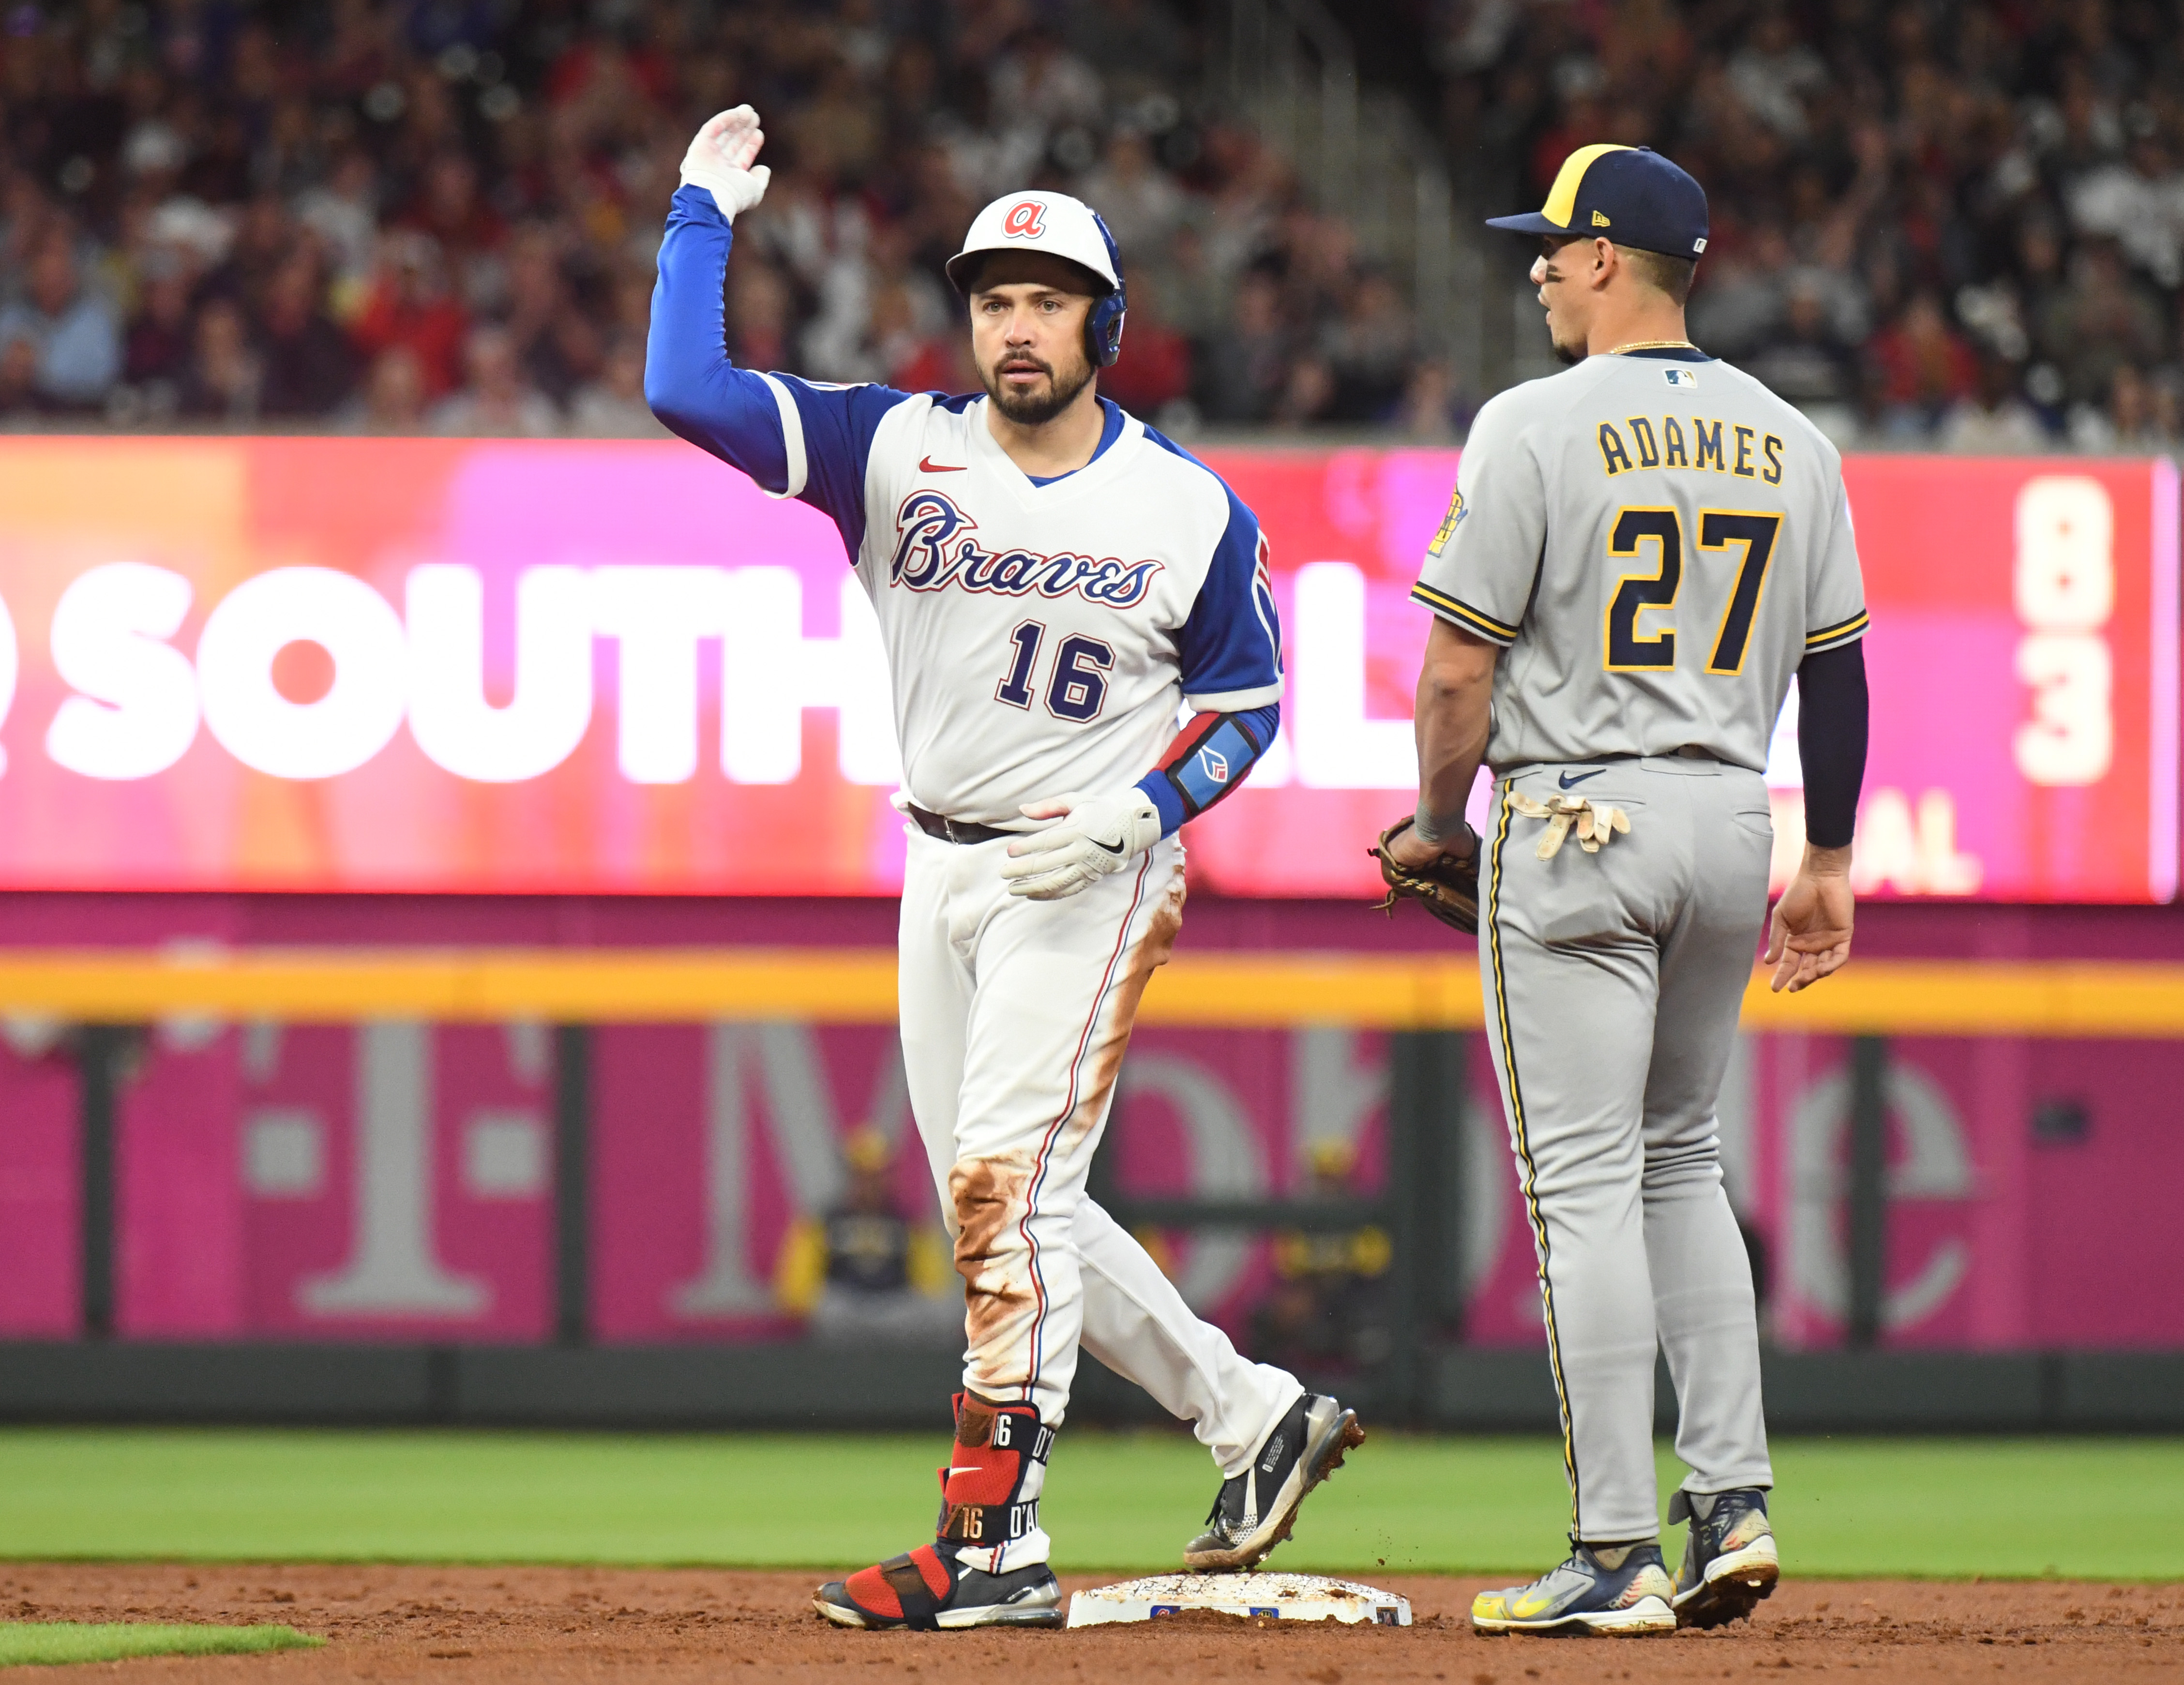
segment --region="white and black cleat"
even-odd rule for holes
[[[1206,1529],[1185,1549],[1185,1565],[1197,1571],[1240,1571],[1255,1567],[1290,1536],[1302,1502],[1367,1437],[1354,1412],[1331,1397],[1306,1393],[1283,1415],[1262,1443],[1245,1471],[1223,1482],[1207,1518]]]
[[[1780,1578],[1779,1555],[1767,1512],[1765,1491],[1752,1488],[1715,1494],[1693,1494],[1680,1490],[1670,1499],[1669,1521],[1689,1522],[1685,1553],[1674,1584],[1674,1607],[1680,1626],[1708,1630],[1749,1617],[1758,1603],[1771,1595]]]

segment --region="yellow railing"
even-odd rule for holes
[[[274,948],[216,950],[0,949],[0,1012],[115,1023],[185,1015],[326,1021],[399,1018],[485,1021],[525,1018],[593,1023],[778,1018],[885,1023],[894,1017],[894,954],[884,948],[387,949]],[[1752,1030],[1953,1036],[2184,1037],[2184,964],[2060,961],[1942,961],[1865,959],[1799,996],[1772,996],[1758,970],[1746,996],[1743,1021]],[[1318,1024],[1392,1029],[1477,1027],[1484,1020],[1478,968],[1469,954],[1384,956],[1301,952],[1202,951],[1181,954],[1157,976],[1145,997],[1141,1022],[1250,1028]]]

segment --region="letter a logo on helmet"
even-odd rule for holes
[[[1012,206],[1005,215],[1002,231],[1006,237],[1038,239],[1045,234],[1043,221],[1046,208],[1042,201],[1028,198]]]

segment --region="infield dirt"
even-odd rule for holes
[[[280,1621],[328,1638],[326,1649],[244,1657],[152,1659],[101,1666],[99,1676],[227,1685],[416,1679],[471,1685],[563,1681],[878,1681],[897,1677],[916,1683],[1008,1678],[1134,1682],[1449,1682],[1451,1685],[1525,1685],[1613,1680],[1689,1682],[1826,1668],[1916,1680],[2152,1681],[2184,1677],[2184,1586],[2031,1582],[1787,1582],[1748,1625],[1651,1639],[1575,1641],[1474,1636],[1463,1617],[1479,1579],[1387,1576],[1376,1581],[1411,1598],[1418,1624],[1409,1629],[1251,1626],[1210,1615],[1130,1627],[962,1634],[864,1633],[827,1627],[810,1610],[813,1573],[735,1571],[314,1565],[0,1565],[0,1619]],[[1070,1577],[1069,1591],[1121,1577]]]

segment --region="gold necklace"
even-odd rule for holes
[[[1635,342],[1613,348],[1609,354],[1620,355],[1633,352],[1658,349],[1697,349],[1691,341],[1680,340],[1660,340]]]

